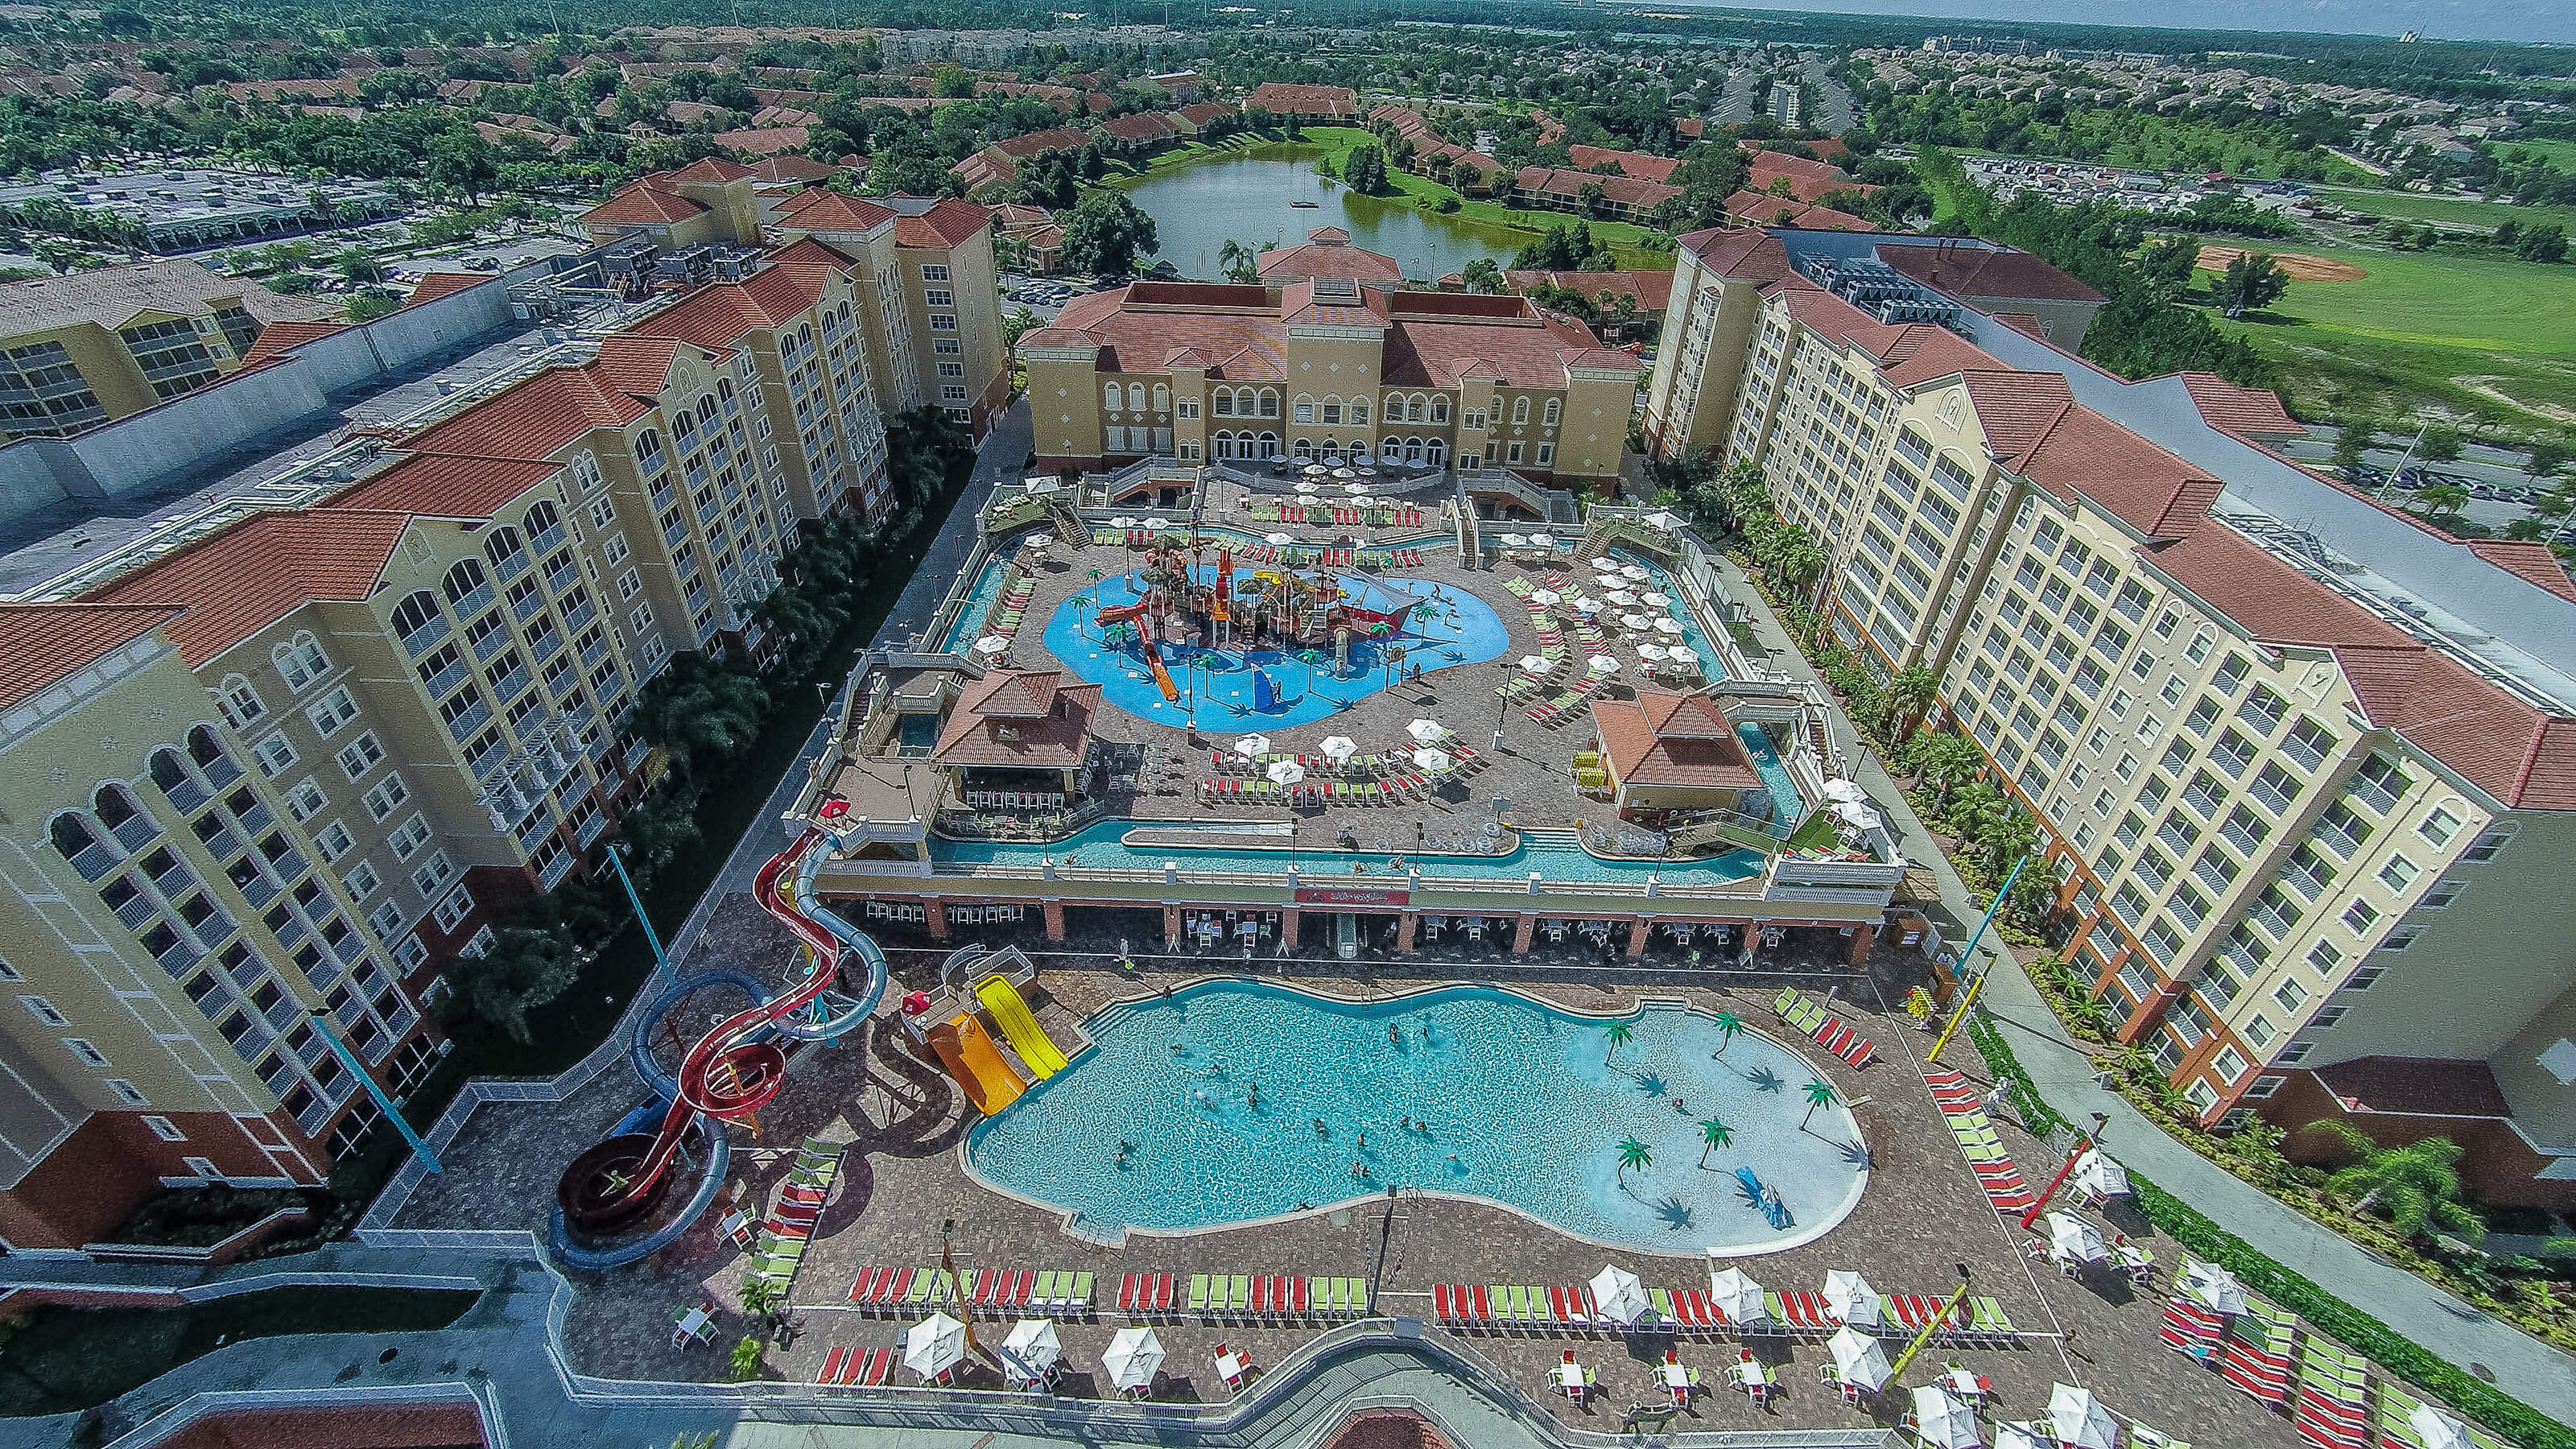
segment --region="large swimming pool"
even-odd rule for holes
[[[1857,1204],[1868,1175],[1856,1123],[1838,1099],[1808,1114],[1805,1085],[1820,1074],[1794,1050],[1749,1030],[1727,1041],[1712,1016],[1665,1004],[1625,1018],[1634,1035],[1613,1051],[1602,1019],[1583,1017],[1492,987],[1452,987],[1386,1002],[1347,1003],[1252,981],[1208,981],[1159,1000],[1112,1005],[1089,1021],[1093,1048],[966,1137],[967,1166],[989,1186],[1065,1213],[1071,1231],[1113,1241],[1129,1230],[1174,1234],[1324,1208],[1402,1187],[1490,1200],[1587,1242],[1664,1254],[1763,1253],[1809,1241],[1836,1225]],[[1742,1166],[1776,1189],[1795,1221],[1776,1230],[1749,1201],[1734,1172]],[[1730,1144],[1705,1151],[1701,1123],[1714,1117],[1731,1131]],[[1620,1171],[1622,1142],[1645,1145],[1652,1162]]]
[[[1164,644],[1161,656],[1178,689],[1196,694],[1198,726],[1216,731],[1281,729],[1325,718],[1390,684],[1377,642],[1352,641],[1347,666],[1337,671],[1330,661],[1310,671],[1306,663],[1273,650],[1184,650]],[[1105,642],[1096,615],[1140,598],[1137,574],[1124,573],[1104,578],[1058,605],[1043,632],[1046,651],[1083,678],[1102,685],[1106,701],[1145,719],[1178,726],[1190,717],[1190,697],[1166,701],[1134,644],[1115,647]],[[1364,607],[1388,613],[1407,601],[1422,601],[1430,610],[1417,608],[1397,642],[1406,647],[1404,666],[1426,672],[1500,657],[1509,642],[1505,625],[1489,605],[1463,590],[1444,589],[1427,579],[1343,575],[1339,582]],[[1267,670],[1278,698],[1270,709],[1259,709],[1254,669]],[[1214,577],[1211,565],[1197,569],[1202,582]]]

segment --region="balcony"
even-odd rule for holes
[[[234,932],[237,923],[228,915],[218,910],[210,913],[191,927],[199,942],[210,949],[218,946]]]
[[[84,880],[94,883],[115,868],[125,857],[125,853],[111,851],[95,841],[69,857],[70,863]]]
[[[388,1029],[394,1039],[398,1039],[404,1034],[420,1019],[417,1011],[407,1002],[385,1018]]]
[[[568,562],[564,568],[547,572],[546,579],[548,588],[559,596],[573,589],[580,581],[579,570]]]
[[[282,995],[261,1012],[262,1017],[273,1027],[283,1029],[302,1015],[302,1009],[291,996]]]
[[[129,896],[113,909],[121,922],[130,928],[140,931],[157,917],[157,905],[151,898],[138,892]]]
[[[530,555],[524,549],[503,556],[492,563],[495,583],[505,584],[513,580],[530,567]]]
[[[524,820],[514,832],[514,837],[523,849],[532,849],[536,842],[546,837],[553,828],[552,814],[541,806]]]
[[[2223,803],[2223,796],[2196,781],[2181,793],[2181,800],[2204,819],[2215,818]]]
[[[687,524],[684,518],[675,518],[661,530],[667,547],[677,549],[687,534]]]
[[[233,1040],[231,1044],[236,1053],[247,1063],[255,1063],[259,1057],[274,1040],[274,1034],[264,1025],[246,1022],[246,1029],[241,1036]]]
[[[296,850],[290,848],[269,861],[270,868],[282,881],[292,881],[306,872],[309,867],[305,858]]]
[[[477,585],[466,593],[449,601],[451,610],[457,617],[470,619],[478,615],[495,601],[495,593],[490,583],[486,581]]]
[[[539,555],[549,554],[567,541],[568,533],[565,524],[559,522],[535,534],[530,541],[532,552]]]
[[[2221,860],[2205,853],[2192,866],[2193,875],[2202,885],[2215,894],[2223,894],[2230,886],[2234,873],[2232,868]]]
[[[2326,847],[2340,857],[2348,859],[2358,851],[2360,843],[2358,839],[2330,821],[2320,819],[2311,829],[2311,838]]]
[[[2196,838],[2193,833],[2182,828],[2177,820],[2169,818],[2158,828],[2156,839],[2177,857],[2188,857],[2193,849]]]
[[[585,669],[595,666],[608,656],[610,647],[606,636],[602,634],[592,640],[579,651],[580,662]]]
[[[2357,776],[2346,785],[2347,795],[2375,814],[2386,814],[2398,804],[2398,795],[2380,782]]]
[[[550,628],[542,636],[530,638],[529,647],[533,661],[542,664],[553,658],[563,645],[564,635]]]
[[[111,833],[130,853],[141,850],[160,835],[160,830],[153,818],[138,813],[130,816],[111,827]],[[175,789],[164,791],[177,803],[179,798]],[[195,789],[192,783],[183,779],[179,788]],[[203,791],[197,791],[196,805],[204,803]],[[181,805],[182,810],[194,810],[195,804]]]
[[[2295,933],[2295,921],[2291,916],[2284,913],[2267,901],[2261,901],[2246,916],[2275,940],[2286,941]]]
[[[532,589],[528,593],[516,599],[512,606],[514,617],[523,624],[545,611],[547,600],[542,592]]]
[[[2248,787],[2248,795],[2275,816],[2286,816],[2291,812],[2292,801],[2289,795],[2264,777],[2259,776]]]
[[[496,621],[487,621],[494,624],[474,640],[472,647],[476,662],[487,662],[509,644],[511,636],[506,628],[499,627]]]
[[[651,500],[654,511],[658,514],[671,508],[676,502],[676,491],[670,486],[667,475],[656,484],[651,493]]]
[[[364,939],[354,931],[349,931],[329,943],[334,957],[344,966],[354,964],[364,953]]]
[[[300,1129],[308,1136],[318,1136],[330,1117],[330,1105],[322,1101],[317,1100],[294,1118]]]
[[[586,847],[592,844],[603,834],[608,822],[603,814],[594,808],[583,816],[577,827],[576,834],[579,844]]]
[[[324,1057],[331,1054],[331,1048],[319,1029],[307,1034],[305,1042],[296,1049],[296,1054],[308,1067],[316,1064]]]
[[[523,664],[513,669],[492,685],[495,698],[505,707],[525,691],[532,677]]]
[[[466,710],[449,721],[449,727],[452,737],[461,744],[469,740],[478,728],[491,719],[491,708],[485,701],[478,698],[470,704]]]
[[[652,747],[649,741],[637,739],[627,747],[622,762],[623,768],[630,771],[640,765],[649,753]]]
[[[590,621],[598,616],[593,603],[585,597],[565,612],[565,626],[568,631],[579,631]]]
[[[248,904],[255,909],[262,908],[279,894],[282,888],[263,874],[252,872],[247,879],[239,883],[236,888]]]
[[[2251,757],[2231,751],[2224,740],[2213,748],[2205,761],[2232,778],[2242,778],[2251,765]]]
[[[2288,757],[2304,769],[2314,771],[2324,762],[2324,754],[2313,741],[2295,732],[2283,741],[2279,747],[2280,753]]]
[[[227,825],[218,828],[210,835],[203,838],[202,843],[207,852],[219,860],[227,859],[239,851],[242,845],[242,837]]]
[[[399,1038],[389,1035],[379,1035],[360,1048],[360,1054],[369,1065],[380,1065],[398,1043]]]
[[[307,928],[301,919],[290,914],[287,921],[275,928],[273,933],[282,946],[290,949],[307,935]]]
[[[150,877],[154,886],[165,898],[175,899],[185,894],[198,883],[185,865],[174,858],[167,868]]]
[[[2256,854],[2261,844],[2261,836],[2236,818],[2232,817],[2219,828],[2220,837],[2241,854],[2250,858]]]
[[[425,682],[426,689],[433,698],[444,698],[468,677],[469,670],[461,658],[441,669]]]
[[[452,633],[452,625],[445,615],[436,615],[411,633],[400,638],[408,658],[416,659]]]
[[[210,792],[191,778],[182,776],[179,780],[160,785],[162,792],[182,814],[193,813],[211,798]],[[126,833],[139,824],[147,829],[147,840],[151,823],[147,818],[137,816],[120,823],[115,829],[121,839],[126,838]]]
[[[348,1027],[364,1017],[365,1003],[359,998],[352,996],[343,1001],[333,1012],[334,1017],[343,1028]]]
[[[206,777],[206,783],[219,790],[242,777],[242,767],[233,763],[231,755],[218,755],[210,760],[198,760],[197,772]]]
[[[187,940],[174,934],[172,941],[162,949],[154,953],[156,961],[173,976],[181,975],[203,958],[203,953]]]
[[[497,740],[483,750],[469,755],[467,759],[468,769],[479,778],[485,778],[508,758],[507,748]]]
[[[238,812],[235,818],[244,831],[254,834],[264,831],[274,822],[273,812],[263,803],[254,801],[249,809]]]

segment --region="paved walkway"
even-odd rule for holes
[[[2093,1066],[1991,931],[1979,946],[1977,970],[2000,963],[1988,976],[1980,998],[2049,1105],[2073,1122],[2101,1113],[2109,1119],[2103,1138],[2117,1158],[2275,1261],[2388,1325],[2394,1331],[2562,1423],[2576,1424],[2576,1359],[2373,1254],[2254,1188],[2170,1136],[2118,1095],[2095,1084]],[[1981,911],[1900,790],[1865,745],[1837,736],[1854,776],[1885,813],[1908,860],[1930,865],[1939,885],[1940,909],[1929,911],[1954,947],[1974,928]],[[1771,653],[1773,666],[1807,679],[1815,674],[1760,595],[1730,563],[1717,564],[1735,598],[1744,601],[1757,640]],[[1944,1058],[1953,1065],[1974,1048],[1956,1040]]]

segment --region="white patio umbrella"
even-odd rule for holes
[[[2056,1382],[2052,1387],[2047,1421],[2051,1432],[2060,1443],[2080,1449],[2112,1449],[2119,1433],[2118,1423],[2087,1389]]]
[[[1881,1296],[1858,1271],[1830,1270],[1825,1277],[1824,1291],[1829,1311],[1845,1324],[1862,1328],[1876,1327],[1883,1322]]]
[[[1310,480],[1297,483],[1296,491],[1301,495],[1310,497],[1319,491],[1319,485]]]
[[[1144,525],[1149,532],[1160,532],[1170,530],[1174,525],[1171,520],[1157,517],[1146,520]]]
[[[1838,1330],[1829,1340],[1827,1345],[1841,1374],[1846,1380],[1872,1392],[1884,1387],[1893,1373],[1878,1338],[1847,1326]]]
[[[1570,605],[1575,611],[1585,614],[1597,614],[1602,606],[1600,601],[1587,595],[1580,595]]]
[[[1621,626],[1632,632],[1649,632],[1656,621],[1650,616],[1632,613],[1621,616]]]
[[[1653,627],[1656,632],[1678,637],[1684,632],[1683,627],[1677,619],[1667,616],[1653,620]]]
[[[1136,520],[1128,516],[1121,515],[1113,517],[1110,521],[1111,527],[1123,531],[1132,529],[1136,526]]]
[[[1284,454],[1274,454],[1268,461],[1275,467],[1284,467],[1292,460]]]
[[[1606,674],[1616,673],[1620,667],[1620,661],[1612,655],[1591,655],[1589,666],[1593,673]]]
[[[1556,541],[1552,534],[1545,532],[1537,532],[1530,535],[1529,539],[1532,546],[1544,549],[1552,549],[1555,545]]]
[[[1527,536],[1517,533],[1506,533],[1501,536],[1501,543],[1507,548],[1518,549],[1527,547],[1528,541]]]
[[[1426,745],[1445,736],[1449,732],[1438,721],[1425,718],[1418,718],[1408,723],[1407,732],[1416,742]]]
[[[1652,575],[1650,570],[1640,564],[1628,564],[1620,567],[1619,572],[1625,577],[1633,581],[1642,582],[1648,580]]]
[[[1912,1389],[1914,1415],[1921,1440],[1932,1449],[1975,1449],[1980,1443],[1974,1412],[1970,1407],[1938,1385],[1925,1385]]]
[[[2407,1414],[2407,1425],[2421,1441],[2424,1449],[2470,1449],[2472,1442],[2462,1422],[2427,1403],[2418,1402]]]
[[[1357,476],[1348,466],[1331,470],[1331,474],[1334,478],[1346,481],[1353,480]]]
[[[1831,813],[1838,819],[1860,830],[1874,829],[1883,823],[1881,816],[1867,805],[1849,802],[1837,802],[1830,807]]]
[[[1606,1265],[1588,1284],[1597,1309],[1605,1315],[1624,1325],[1635,1325],[1652,1307],[1637,1276],[1614,1265]]]
[[[1591,561],[1593,567],[1596,571],[1606,575],[1617,575],[1620,571],[1620,565],[1614,560],[1607,557],[1597,557]]]
[[[1642,594],[1639,600],[1646,605],[1659,610],[1669,608],[1673,602],[1671,597],[1663,593],[1650,591]]]
[[[1113,1387],[1123,1392],[1145,1389],[1151,1385],[1165,1356],[1165,1351],[1150,1327],[1135,1326],[1119,1330],[1103,1355],[1103,1365],[1109,1376]]]
[[[1731,1323],[1740,1325],[1767,1320],[1769,1315],[1764,1288],[1738,1268],[1731,1267],[1711,1274],[1709,1294]]]
[[[1676,528],[1680,522],[1677,516],[1668,511],[1657,511],[1646,516],[1643,521],[1647,527],[1659,530],[1670,530]]]
[[[1293,760],[1273,762],[1266,770],[1267,779],[1284,786],[1298,784],[1305,780],[1307,773],[1304,766]]]
[[[2101,1197],[2121,1196],[2131,1192],[2128,1175],[2121,1165],[2096,1149],[2088,1149],[2078,1160],[2070,1176],[2071,1183],[2081,1191]]]
[[[1651,665],[1660,664],[1668,660],[1669,656],[1668,651],[1662,646],[1651,644],[1638,646],[1637,652],[1640,658],[1646,661]]]
[[[2083,1219],[2062,1211],[2053,1211],[2047,1214],[2048,1231],[2052,1252],[2083,1262],[2099,1261],[2108,1256],[2109,1248],[2098,1228]]]
[[[1279,546],[1291,544],[1295,541],[1292,535],[1282,532],[1274,532],[1265,536],[1265,542],[1274,546]]]
[[[1996,1449],[2057,1449],[2052,1439],[2043,1437],[2038,1426],[2012,1421],[1997,1422],[1995,1443]]]
[[[1006,637],[996,634],[984,636],[977,640],[975,645],[976,651],[997,654],[1007,650],[1011,641]]]
[[[1014,1376],[1025,1382],[1033,1382],[1041,1378],[1062,1359],[1062,1350],[1055,1323],[1047,1319],[1021,1319],[1014,1324],[1002,1347],[1002,1356],[1014,1369]]]
[[[1303,471],[1307,477],[1320,477],[1328,475],[1331,471],[1329,467],[1320,463],[1310,463]]]
[[[1348,737],[1332,736],[1323,740],[1319,747],[1322,753],[1337,763],[1346,763],[1359,751],[1356,742]]]
[[[1252,758],[1269,751],[1271,743],[1265,736],[1254,734],[1243,737],[1236,742],[1235,752],[1246,758]]]
[[[1608,602],[1624,607],[1633,606],[1639,602],[1637,596],[1631,591],[1624,589],[1610,589],[1604,595]]]
[[[2186,1295],[2219,1314],[2239,1314],[2247,1311],[2247,1296],[2242,1284],[2227,1270],[2217,1265],[2194,1261],[2188,1263],[2177,1284],[2178,1296]]]
[[[1523,671],[1534,675],[1552,672],[1554,666],[1552,661],[1540,655],[1526,655],[1520,657],[1519,666]]]
[[[932,1317],[912,1326],[905,1335],[905,1367],[926,1380],[936,1377],[962,1360],[965,1354],[965,1325],[941,1312],[934,1312]]]
[[[1455,762],[1452,757],[1440,751],[1431,749],[1421,749],[1412,753],[1411,759],[1418,767],[1431,774],[1444,773],[1453,767]]]
[[[1696,665],[1699,657],[1696,651],[1686,646],[1676,646],[1670,648],[1668,652],[1674,663],[1681,666]]]
[[[1529,596],[1530,600],[1543,608],[1552,606],[1560,602],[1561,596],[1556,591],[1545,589],[1537,589]]]

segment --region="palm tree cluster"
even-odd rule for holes
[[[2028,858],[2006,904],[2006,914],[2026,925],[2038,925],[2053,905],[2063,867],[2042,855],[2039,835],[2031,814],[1990,778],[1983,753],[1966,736],[1921,729],[1908,740],[1898,758],[1917,778],[1913,801],[1928,820],[1960,842],[1953,857],[1971,888],[1993,889],[2010,873],[2015,862]]]
[[[2461,1199],[2463,1183],[2456,1167],[2464,1149],[2447,1137],[2434,1137],[2387,1148],[2342,1120],[2328,1118],[2307,1123],[2307,1131],[2325,1135],[2356,1155],[2353,1162],[2328,1176],[2326,1190],[2359,1212],[2382,1212],[2401,1235],[2411,1239],[2436,1230],[2473,1244],[2486,1234],[2485,1223]]]
[[[1703,534],[1713,539],[1737,538],[1779,591],[1788,596],[1801,596],[1822,576],[1827,562],[1823,549],[1806,529],[1783,521],[1772,502],[1761,466],[1744,462],[1720,470],[1712,454],[1703,453],[1681,462],[1660,461],[1652,465],[1660,501],[1683,511]]]

